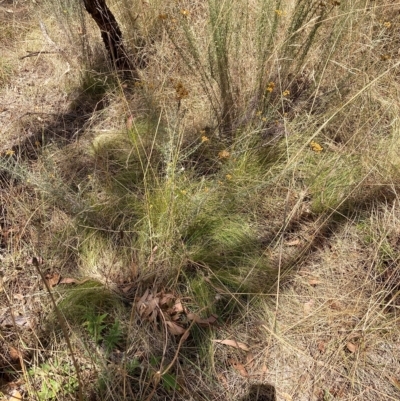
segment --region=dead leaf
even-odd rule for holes
[[[167,327],[170,334],[175,335],[180,335],[184,334],[186,330],[184,328],[177,324],[171,321],[166,321]]]
[[[157,319],[158,310],[156,309],[154,309],[152,313],[148,318],[149,321],[153,323],[156,323]]]
[[[347,349],[352,353],[356,352],[357,348],[358,350],[358,345],[355,344],[351,342],[348,342],[346,345]]]
[[[126,125],[128,130],[130,130],[132,128],[133,124],[133,117],[134,116],[130,115],[127,120]]]
[[[321,281],[315,278],[313,278],[308,281],[308,282],[311,286],[315,286],[322,283]]]
[[[292,396],[287,393],[282,392],[281,395],[284,399],[286,401],[291,401],[293,400]]]
[[[313,306],[314,304],[314,300],[311,299],[311,300],[305,303],[304,304],[303,308],[304,312],[305,317],[306,316],[310,314]]]
[[[11,398],[10,396],[9,401],[13,401],[22,400],[22,396],[20,392],[18,390],[14,390],[12,393]]]
[[[169,293],[165,294],[163,294],[160,298],[160,306],[169,305],[171,305],[172,301],[176,298],[173,294]]]
[[[134,261],[132,261],[131,266],[132,277],[135,278],[136,278],[138,274],[139,268],[136,262]]]
[[[21,294],[15,294],[14,293],[13,298],[20,301],[24,301],[24,296]]]
[[[47,282],[50,288],[54,287],[55,286],[59,283],[61,275],[57,273],[52,273],[54,274],[48,274],[46,277]]]
[[[224,340],[215,339],[217,340],[212,340],[213,342],[222,344],[241,349],[245,351],[249,351],[250,349],[246,344],[232,340],[228,339]]]
[[[340,302],[335,300],[331,300],[329,304],[330,308],[336,310],[340,311],[342,308],[342,306]]]
[[[183,313],[184,311],[184,309],[181,302],[179,298],[178,299],[177,298],[173,307],[173,309],[174,313],[179,314],[179,313]]]
[[[207,327],[213,324],[217,321],[218,317],[217,315],[212,314],[209,318],[203,319],[199,317],[199,316],[193,313],[189,313],[188,312],[187,317],[190,320],[194,320],[199,326],[203,327]]]
[[[300,244],[300,240],[299,239],[295,239],[290,241],[289,241],[285,243],[285,245],[290,247],[299,245]]]
[[[76,284],[78,281],[76,279],[72,278],[62,278],[59,283],[60,284]]]
[[[143,318],[147,318],[148,317],[155,311],[158,306],[159,300],[157,297],[150,300],[150,301],[146,303],[146,309],[145,309],[143,314]]]
[[[247,351],[246,358],[246,367],[251,368],[253,367],[254,363],[255,356],[254,355],[250,350],[248,353]]]
[[[181,336],[182,341],[184,341],[188,338],[190,333],[188,329],[184,331],[186,332],[182,335],[182,338]]]
[[[233,360],[229,360],[229,361],[234,369],[237,370],[242,377],[249,377],[249,375],[246,369],[242,364],[238,362]]]
[[[226,388],[224,389],[228,389],[228,379],[227,381],[226,376],[221,373],[217,375],[217,378],[220,383]]]
[[[396,377],[392,376],[391,378],[390,376],[390,380],[393,386],[397,388],[399,391],[400,389],[400,382]]]
[[[326,348],[326,344],[323,341],[319,341],[317,345],[317,347],[320,352],[320,353],[324,353]]]
[[[122,288],[121,289],[124,294],[128,293],[134,286],[134,284],[130,284]]]
[[[253,373],[252,372],[252,376],[259,376],[263,377],[264,376],[268,373],[268,369],[265,363],[264,363],[261,368],[261,369]]]
[[[22,356],[22,352],[17,349],[13,347],[10,347],[9,352],[9,354],[11,358],[13,361],[18,361]]]
[[[144,302],[147,298],[149,294],[150,290],[149,292],[149,289],[146,289],[145,293],[143,295],[139,300],[138,303]]]
[[[16,325],[21,326],[28,326],[30,327],[31,325],[29,320],[29,316],[16,315],[18,316],[14,316],[14,320]]]
[[[138,300],[136,304],[136,308],[140,316],[142,317],[143,314],[147,307],[146,300],[149,293],[149,289],[146,289],[146,290],[142,297]]]

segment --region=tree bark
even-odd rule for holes
[[[85,8],[92,17],[100,29],[102,38],[111,60],[116,69],[121,70],[128,70],[132,72],[136,78],[138,77],[136,68],[129,59],[123,45],[122,34],[117,21],[107,5],[105,0],[83,0]]]

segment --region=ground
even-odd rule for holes
[[[235,62],[227,76],[220,66],[205,33],[206,19],[214,16],[202,2],[166,5],[137,2],[137,17],[125,2],[110,2],[124,32],[142,32],[126,37],[127,45],[137,57],[147,56],[141,66],[139,82],[112,70],[96,27],[75,3],[59,8],[54,2],[6,1],[0,2],[0,211],[0,399],[177,400],[400,400],[400,272],[399,268],[400,240],[398,91],[398,7],[387,0],[381,7],[361,0],[354,7],[330,1],[327,22],[344,17],[345,33],[328,26],[319,32],[323,41],[341,44],[342,50],[319,68],[318,58],[324,49],[317,37],[314,53],[310,52],[299,70],[278,79],[285,71],[283,56],[270,64],[262,102],[250,89],[257,73],[246,81],[248,70],[256,66],[257,43],[245,46],[231,38],[234,50],[248,56],[248,66]],[[228,81],[236,85],[231,94],[236,102],[235,134],[227,135],[223,95]],[[273,9],[271,23],[295,10],[294,4],[286,10]],[[252,29],[245,18],[237,29],[245,39]],[[263,2],[249,2],[248,16]],[[302,27],[312,40],[312,21]],[[344,70],[352,80],[352,86],[342,81]],[[212,27],[212,41],[223,40]],[[196,58],[199,51],[211,66]],[[220,8],[221,15],[237,12]],[[289,57],[283,40],[282,52]]]

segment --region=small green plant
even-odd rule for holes
[[[34,383],[36,383],[39,388],[37,394],[39,401],[45,401],[53,399],[61,395],[73,394],[78,389],[78,382],[75,376],[73,376],[73,368],[67,363],[61,363],[56,360],[53,364],[49,363],[44,363],[38,366],[29,369],[28,373]]]
[[[108,331],[104,334],[103,338],[106,349],[109,353],[112,349],[114,349],[119,345],[120,345],[123,339],[123,332],[118,321],[115,321],[108,329]]]
[[[107,328],[107,324],[105,323],[105,319],[106,319],[108,315],[106,312],[105,314],[97,315],[87,315],[86,318],[87,319],[83,326],[86,327],[88,331],[93,338],[96,343],[103,339],[103,330]]]
[[[69,323],[81,327],[85,328],[92,339],[97,344],[102,343],[107,351],[110,352],[123,342],[124,332],[118,320],[124,311],[123,307],[118,298],[99,283],[93,281],[89,281],[76,288],[67,292],[64,298],[58,305]]]
[[[118,321],[111,324],[107,321],[108,314],[106,312],[105,314],[93,315],[88,315],[83,325],[88,331],[95,343],[102,343],[106,349],[107,353],[109,353],[122,343],[123,337],[123,332]]]

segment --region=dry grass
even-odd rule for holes
[[[4,2],[0,5],[0,125],[1,240],[0,259],[0,399],[181,400],[396,400],[400,398],[399,261],[399,111],[398,52],[399,6],[390,1],[314,2],[307,1],[187,2],[110,2],[120,24],[133,61],[140,63],[141,82],[130,82],[111,70],[95,25],[76,2],[57,3],[49,0],[39,4]],[[177,303],[168,307],[144,297],[147,289],[166,294]],[[218,324],[195,323],[190,314],[206,319],[218,314]],[[233,340],[228,346],[212,340]],[[171,329],[187,331],[182,338]],[[146,315],[141,307],[156,311]]]

